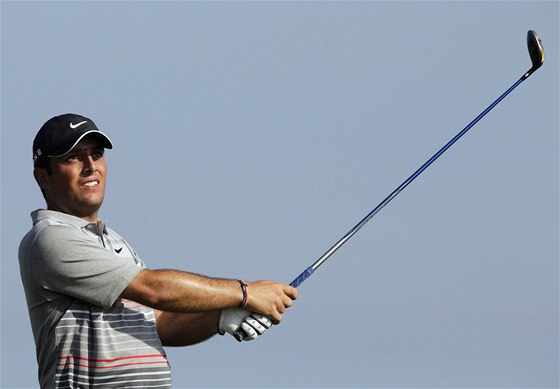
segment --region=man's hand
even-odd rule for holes
[[[226,332],[233,335],[235,331],[241,327],[246,334],[245,341],[253,340],[264,333],[272,324],[271,320],[262,315],[256,313],[252,313],[242,308],[231,308],[222,311],[219,320],[219,331],[220,335],[224,335]]]
[[[247,294],[248,294],[246,309],[251,312],[255,312],[270,318],[274,324],[279,324],[282,318],[281,315],[293,304],[293,300],[297,299],[298,293],[297,289],[289,285],[266,280],[252,282],[248,282]]]

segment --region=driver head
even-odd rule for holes
[[[527,42],[529,53],[533,66],[532,71],[534,71],[541,67],[544,62],[544,50],[541,39],[535,31],[529,30],[527,36]]]

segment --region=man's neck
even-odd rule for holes
[[[93,223],[97,223],[99,219],[98,218],[98,212],[96,211],[93,213],[87,213],[81,214],[67,210],[62,209],[53,204],[48,204],[48,210],[56,211],[77,217],[89,222]]]

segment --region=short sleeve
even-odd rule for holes
[[[42,286],[54,292],[71,296],[102,307],[110,307],[128,285],[142,269],[132,258],[122,257],[116,255],[111,251],[99,245],[95,238],[81,229],[65,225],[50,225],[42,230],[36,237],[31,249],[32,263],[32,270]]]

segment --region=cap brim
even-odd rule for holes
[[[87,136],[95,136],[100,139],[104,148],[108,149],[112,149],[113,147],[112,143],[108,136],[102,132],[98,130],[91,130],[80,134],[78,138],[74,140],[74,139],[60,146],[56,149],[49,153],[48,157],[61,157],[69,153],[73,149],[74,149],[79,142]]]

